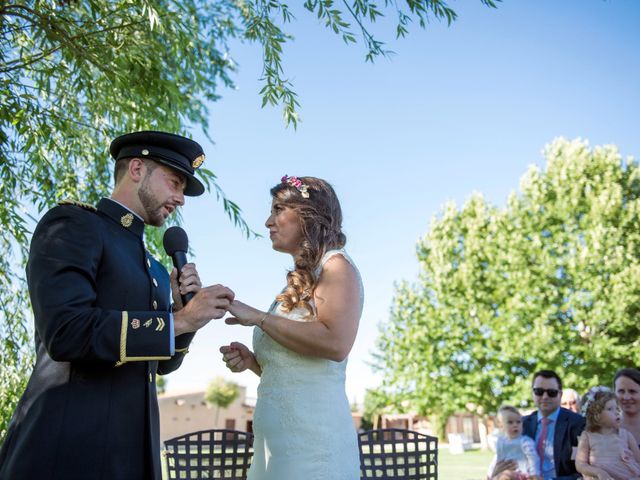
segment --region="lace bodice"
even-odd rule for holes
[[[273,378],[281,375],[285,375],[288,385],[318,382],[317,376],[326,377],[327,375],[343,382],[347,360],[340,362],[329,361],[324,359],[306,356],[292,351],[276,342],[259,328],[255,328],[253,339],[256,357],[262,369],[263,380],[261,384],[263,390],[271,385],[276,385],[281,389],[281,384],[285,379]],[[311,315],[306,308],[296,308],[289,312],[283,311],[279,302],[274,302],[268,312],[295,321],[317,321],[315,315]],[[360,290],[360,302],[361,306],[364,298],[363,288],[359,272],[348,255],[342,250],[331,250],[324,255],[317,270],[318,276],[327,260],[336,255],[342,255],[354,268],[357,273]],[[311,301],[311,305],[315,313],[315,303]],[[264,379],[270,380],[265,383]]]
[[[249,480],[277,480],[299,478],[319,480],[357,480],[359,476],[359,456],[355,431],[344,388],[347,359],[340,362],[298,354],[279,344],[259,328],[255,326],[253,338],[254,352],[262,370],[254,419],[255,440],[254,445],[255,452]],[[279,303],[274,302],[268,312],[296,321],[317,321],[314,315],[310,315],[307,309],[298,308],[288,312],[282,311]],[[349,261],[357,273],[357,269],[344,250],[334,250],[326,253],[319,264],[318,275],[328,259],[339,254]],[[360,303],[363,299],[362,283],[358,272],[358,280],[360,284]]]

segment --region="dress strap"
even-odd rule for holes
[[[325,252],[318,265],[315,270],[315,276],[319,276],[325,264],[328,260],[336,255],[341,255],[344,257],[353,265],[351,261],[346,253],[343,249],[333,249]]]
[[[344,249],[333,249],[327,251],[322,258],[319,263],[318,268],[318,274],[321,270],[324,265],[328,260],[336,255],[340,255],[344,257],[354,268],[356,268],[353,261]]]
[[[342,249],[335,249],[331,250],[328,250],[323,256],[319,263],[319,266],[322,267],[329,259],[338,254],[342,254],[346,256],[344,250]]]

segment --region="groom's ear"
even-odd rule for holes
[[[146,171],[146,167],[145,163],[142,159],[134,157],[130,159],[127,170],[128,175],[134,183],[138,183],[144,178]]]

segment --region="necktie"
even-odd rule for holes
[[[543,471],[545,447],[546,440],[548,428],[549,422],[550,424],[550,419],[543,417],[541,420],[542,427],[541,432],[536,445],[536,449],[540,459],[540,466],[541,472]]]

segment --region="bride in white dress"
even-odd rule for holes
[[[254,326],[253,351],[238,342],[219,348],[230,371],[239,372],[249,369],[261,377],[254,417],[254,456],[247,480],[356,480],[360,478],[359,453],[356,434],[344,386],[347,357],[354,343],[362,310],[363,290],[359,272],[343,249],[346,239],[341,230],[342,216],[339,203],[332,187],[323,180],[311,177],[284,177],[280,184],[271,189],[272,201],[271,213],[266,222],[274,250],[293,255],[294,269],[287,274],[287,285],[267,312],[261,311],[235,300],[230,307],[227,323]]]

